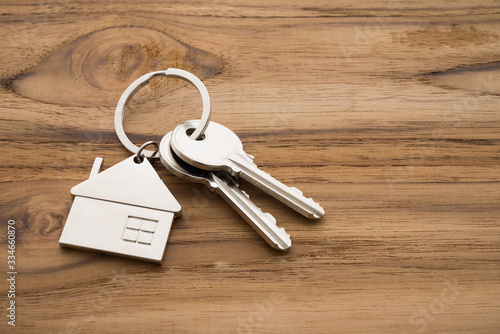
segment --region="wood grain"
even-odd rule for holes
[[[365,1],[333,3],[329,1],[193,1],[29,2],[4,2],[1,8],[0,131],[3,158],[0,167],[1,268],[7,273],[7,220],[14,219],[17,227],[16,327],[10,327],[2,313],[1,332],[38,333],[133,333],[141,332],[194,333],[423,333],[498,333],[500,329],[500,134],[499,100],[500,92],[500,6],[498,1]],[[327,212],[321,221],[309,221],[247,183],[240,185],[264,211],[272,213],[291,236],[294,244],[286,254],[272,249],[221,199],[200,186],[176,178],[155,161],[156,170],[183,207],[183,217],[175,221],[163,265],[159,266],[59,248],[58,241],[72,202],[70,188],[87,178],[95,156],[102,156],[106,168],[130,156],[114,135],[113,109],[123,90],[141,74],[170,67],[187,69],[202,78],[209,91],[213,105],[212,119],[233,129],[262,168],[320,202]],[[201,99],[193,87],[176,79],[156,80],[133,98],[126,119],[126,130],[134,142],[158,141],[179,122],[200,117]],[[4,314],[9,286],[3,280],[0,291]]]

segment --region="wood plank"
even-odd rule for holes
[[[3,160],[0,166],[1,269],[7,273],[7,221],[16,220],[16,328],[7,325],[8,283],[0,284],[0,294],[5,314],[0,326],[2,332],[134,333],[139,332],[276,333],[422,333],[497,333],[500,328],[500,225],[500,119],[498,111],[500,91],[500,5],[496,0],[443,2],[367,0],[334,4],[330,1],[247,1],[202,3],[197,1],[30,2],[25,0],[4,2],[0,10],[0,62],[0,138]],[[241,186],[264,211],[272,213],[292,237],[293,247],[285,253],[273,250],[221,199],[201,186],[174,177],[157,161],[152,164],[183,207],[183,217],[175,220],[164,262],[161,266],[59,248],[58,241],[72,203],[70,188],[86,179],[96,156],[104,157],[104,169],[130,156],[117,139],[113,126],[114,107],[124,89],[141,74],[170,67],[185,68],[203,79],[213,101],[212,119],[233,129],[262,168],[321,203],[327,214],[319,221],[309,221],[242,180]],[[136,144],[159,139],[182,121],[199,118],[202,102],[193,86],[176,79],[156,79],[135,96],[129,107],[124,128]]]

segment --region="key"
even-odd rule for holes
[[[273,248],[281,250],[286,250],[291,247],[291,241],[290,237],[283,228],[278,228],[276,224],[276,220],[270,213],[265,213],[252,202],[247,194],[239,189],[238,185],[234,178],[229,174],[223,171],[215,172],[206,171],[189,165],[176,156],[171,149],[170,141],[172,133],[168,133],[162,140],[160,144],[160,158],[164,166],[175,175],[192,182],[203,183],[207,185],[211,191],[215,191],[229,203]]]
[[[318,219],[324,215],[324,209],[310,198],[306,198],[297,188],[287,186],[276,180],[269,174],[259,169],[253,162],[253,157],[244,152],[242,143],[237,135],[225,126],[214,122],[210,122],[202,138],[195,140],[188,137],[198,125],[198,119],[182,123],[173,130],[171,141],[171,147],[178,157],[189,164],[201,169],[213,171],[226,171],[235,176],[240,176],[296,211],[309,218]]]

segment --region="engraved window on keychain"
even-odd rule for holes
[[[127,220],[122,240],[147,245],[151,245],[154,234],[158,221],[150,219],[129,216]]]

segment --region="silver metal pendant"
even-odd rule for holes
[[[59,242],[60,246],[153,262],[158,263],[162,262],[173,219],[181,215],[181,206],[174,197],[157,174],[150,162],[145,157],[139,163],[135,155],[99,173],[103,158],[96,158],[89,179],[72,188],[71,192],[75,198]]]

